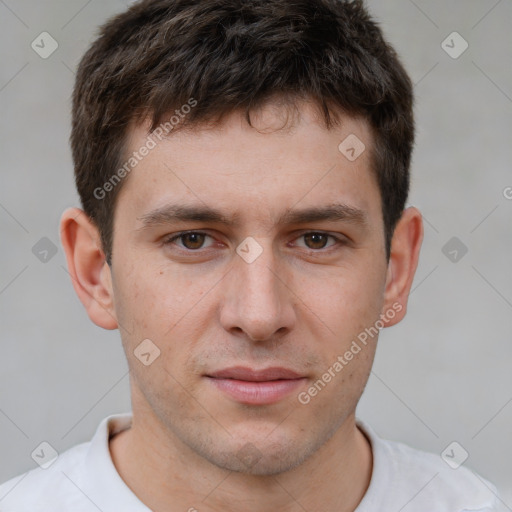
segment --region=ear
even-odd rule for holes
[[[381,318],[386,327],[397,324],[404,318],[407,308],[407,302],[419,259],[419,254],[423,238],[423,225],[421,213],[415,207],[408,207],[403,213],[396,226],[392,239],[390,257],[388,265],[383,309],[381,313]],[[392,319],[390,312],[394,312]]]
[[[60,224],[61,241],[66,255],[69,273],[71,277],[73,286],[89,317],[95,324],[106,329],[116,329],[118,325],[114,308],[111,272],[101,247],[99,232],[97,228],[83,211],[77,208],[69,208],[62,214]]]

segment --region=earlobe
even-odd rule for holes
[[[410,207],[404,211],[395,229],[392,240],[390,259],[388,265],[385,292],[384,308],[381,315],[386,326],[394,325],[401,321],[406,313],[408,299],[419,259],[419,254],[423,238],[423,226],[421,214],[416,208]],[[393,315],[386,315],[389,311],[394,311]]]
[[[65,252],[69,272],[73,286],[89,317],[95,324],[106,329],[116,329],[118,325],[115,313],[110,269],[107,264],[101,246],[98,229],[83,211],[77,208],[68,208],[62,215],[60,225],[61,241]]]

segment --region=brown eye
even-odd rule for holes
[[[201,248],[204,243],[206,235],[202,233],[185,233],[187,234],[180,235],[179,239],[180,238],[184,247],[190,250],[196,250]]]
[[[213,238],[206,233],[200,232],[192,231],[190,232],[184,232],[177,234],[166,240],[164,240],[164,245],[171,246],[176,245],[182,249],[190,251],[196,251],[207,247],[203,247],[207,238]]]
[[[305,241],[308,248],[313,249],[321,249],[325,248],[329,237],[330,236],[322,233],[310,233],[303,235]]]

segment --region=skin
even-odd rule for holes
[[[305,406],[296,397],[317,381],[362,332],[399,303],[401,309],[384,326],[397,324],[404,316],[423,236],[421,214],[413,207],[405,210],[394,232],[390,261],[386,260],[380,193],[370,166],[371,134],[365,121],[344,116],[339,127],[327,130],[310,104],[302,103],[290,124],[282,129],[283,110],[271,103],[254,114],[252,129],[238,112],[228,115],[219,127],[177,131],[157,145],[137,166],[123,184],[115,211],[112,268],[105,263],[97,228],[80,209],[68,208],[61,218],[62,239],[73,284],[92,321],[105,329],[119,329],[130,369],[133,416],[133,426],[110,440],[110,451],[118,472],[135,494],[151,509],[157,511],[311,511],[354,511],[369,486],[372,468],[370,443],[355,424],[355,410],[370,373],[378,336],[374,338]],[[278,402],[268,405],[243,405],[217,389],[205,375],[234,365],[258,369],[276,366],[292,369],[306,378],[295,391]],[[156,208],[177,203],[220,209],[227,218],[238,214],[238,223],[186,221],[161,223],[144,229],[141,217]],[[343,220],[327,220],[289,224],[278,223],[279,216],[298,209],[329,206],[337,202],[362,211],[365,223]],[[351,133],[366,143],[366,151],[352,163],[339,152],[338,145]],[[160,349],[160,356],[147,366],[134,356],[134,349],[147,338]],[[249,264],[235,252],[246,237],[253,237],[263,250],[260,256]],[[132,127],[127,146],[132,152],[145,142],[147,125]],[[210,236],[178,239],[166,246],[163,241],[185,230],[199,230]],[[259,454],[257,462],[248,466],[239,457],[240,449]]]

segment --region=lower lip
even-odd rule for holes
[[[267,405],[275,403],[283,399],[302,385],[306,379],[305,378],[281,380],[258,382],[244,381],[232,379],[213,378],[208,379],[219,389],[240,403],[254,405]]]

